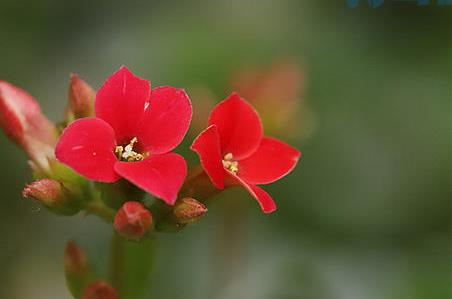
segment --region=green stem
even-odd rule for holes
[[[125,299],[135,299],[142,298],[144,290],[149,288],[149,280],[153,264],[154,242],[153,236],[147,236],[138,242],[133,242],[125,240],[118,234],[114,232],[111,242],[109,266],[109,281],[118,293],[118,298]]]
[[[85,209],[88,214],[90,214],[98,216],[108,222],[111,223],[113,222],[116,212],[111,208],[107,206],[101,201],[93,201],[86,204]]]
[[[110,279],[112,286],[117,290],[118,294],[122,293],[123,284],[124,260],[124,245],[123,241],[119,235],[115,232],[113,232],[111,243],[110,254],[110,263],[109,267]]]

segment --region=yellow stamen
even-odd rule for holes
[[[124,147],[122,146],[116,146],[115,151],[116,154],[119,160],[124,161],[130,162],[141,161],[145,158],[144,157],[143,155],[134,151],[133,150],[134,144],[138,142],[138,140],[135,136],[130,142],[129,144]]]
[[[238,162],[234,160],[233,154],[231,153],[227,153],[223,158],[222,163],[224,168],[235,174],[236,173],[237,173],[239,169],[238,166]]]
[[[124,148],[121,146],[116,146],[115,151],[115,153],[118,159],[121,159],[123,151],[124,151]]]
[[[232,153],[228,153],[224,156],[224,160],[228,161],[232,161],[233,159],[233,154]]]

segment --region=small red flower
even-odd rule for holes
[[[58,160],[72,168],[80,174],[92,180],[109,183],[114,182],[122,177],[148,192],[162,199],[169,204],[173,204],[185,178],[187,169],[185,160],[179,155],[171,152],[183,139],[189,126],[192,114],[191,102],[184,90],[167,86],[159,87],[151,90],[149,82],[134,75],[125,67],[121,67],[117,72],[110,76],[97,93],[95,103],[95,118],[83,118],[74,122],[67,127],[60,138],[55,151]]]
[[[301,154],[298,150],[274,138],[263,136],[263,130],[260,118],[252,106],[234,93],[215,107],[212,111],[209,118],[209,127],[196,138],[191,147],[200,157],[201,164],[215,186],[220,189],[225,188],[225,181],[234,185],[242,185],[259,203],[264,212],[269,213],[276,210],[276,205],[270,195],[257,185],[271,183],[285,176],[294,168]]]

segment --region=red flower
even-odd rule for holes
[[[225,184],[241,185],[246,188],[249,192],[259,203],[265,213],[276,211],[276,206],[269,194],[256,185],[271,183],[285,176],[294,168],[301,154],[298,150],[274,138],[263,136],[263,129],[259,116],[252,106],[234,93],[228,98],[217,105],[212,111],[209,118],[209,127],[196,138],[191,147],[200,157],[201,164],[215,186],[220,189],[224,188]]]
[[[67,127],[60,138],[55,151],[57,159],[85,177],[97,181],[110,183],[116,181],[122,177],[148,192],[162,199],[169,204],[174,204],[178,193],[186,175],[186,161],[179,155],[171,152],[182,140],[189,126],[192,114],[191,102],[184,90],[167,86],[159,87],[151,90],[149,82],[132,74],[126,67],[122,67],[105,82],[96,95],[95,106],[96,118],[83,118],[76,121]]]

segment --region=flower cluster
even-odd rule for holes
[[[22,196],[37,200],[54,212],[66,215],[72,215],[82,211],[100,216],[113,224],[118,233],[127,239],[137,240],[145,236],[152,228],[161,229],[172,225],[178,229],[199,219],[207,210],[204,201],[225,188],[239,186],[245,188],[259,203],[264,213],[276,211],[276,205],[270,195],[259,186],[271,183],[285,176],[295,167],[300,156],[300,151],[279,140],[264,135],[263,127],[257,111],[235,92],[211,110],[207,128],[201,132],[190,147],[199,157],[200,165],[188,168],[185,159],[179,154],[172,152],[182,141],[189,127],[192,116],[192,106],[187,93],[182,89],[166,86],[151,88],[150,83],[136,76],[123,66],[107,79],[97,92],[75,74],[71,76],[69,90],[69,101],[63,122],[58,127],[43,115],[36,101],[28,93],[9,83],[0,81],[0,125],[7,136],[27,153],[34,175],[38,180],[26,185]],[[144,200],[145,194],[150,194],[155,200]]]

